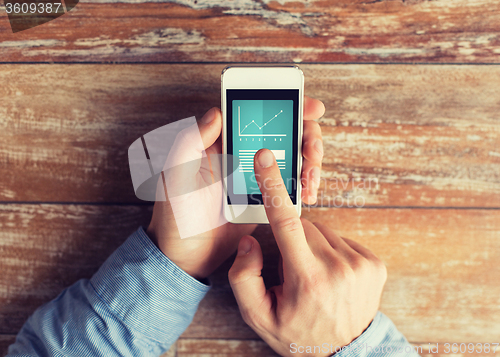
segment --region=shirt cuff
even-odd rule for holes
[[[342,350],[334,354],[335,357],[353,357],[396,356],[400,357],[407,356],[418,356],[415,351],[403,335],[397,329],[391,320],[379,310],[372,322],[366,330],[357,338],[348,345],[342,348]]]
[[[124,324],[154,340],[161,341],[178,337],[189,325],[197,309],[199,303],[210,289],[210,285],[204,284],[186,273],[163,254],[147,235],[142,227],[138,228],[106,261],[92,278],[90,282],[97,295]]]

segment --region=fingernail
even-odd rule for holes
[[[208,124],[212,122],[215,118],[215,109],[211,109],[203,116],[202,121],[204,124]]]
[[[260,152],[258,158],[258,162],[261,167],[264,168],[270,167],[274,162],[274,156],[271,151],[267,150],[263,150],[265,151]]]
[[[238,251],[237,255],[239,256],[248,254],[251,250],[253,246],[253,242],[247,237],[243,237],[240,242],[238,247]]]
[[[318,139],[317,139],[314,144],[314,146],[315,150],[319,152],[322,156],[323,154],[323,145],[322,140]]]

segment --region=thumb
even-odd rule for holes
[[[221,134],[222,126],[222,117],[220,109],[216,107],[214,107],[207,111],[198,124],[199,129],[203,145],[202,150],[208,148],[213,145]]]
[[[270,293],[266,290],[264,281],[261,275],[261,271],[263,267],[263,257],[260,245],[256,239],[251,236],[243,236],[240,241],[238,248],[238,252],[234,262],[228,273],[229,281],[239,307],[240,311],[245,322],[252,327],[256,325],[258,320],[259,325],[267,325],[271,323],[271,316],[272,302]]]
[[[207,112],[198,123],[186,128],[180,132],[175,140],[167,161],[170,168],[193,160],[199,160],[203,157],[203,152],[215,143],[221,133],[222,123],[221,113],[219,109],[214,107]]]
[[[220,109],[216,108],[212,108],[206,113],[198,123],[195,123],[179,132],[175,140],[169,153],[163,169],[165,173],[165,184],[167,188],[169,198],[175,197],[192,191],[199,188],[197,185],[197,175],[201,167],[208,167],[209,171],[212,171],[210,160],[205,151],[215,143],[220,135],[222,122]]]

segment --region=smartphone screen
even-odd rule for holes
[[[259,149],[266,148],[272,151],[275,157],[288,192],[293,203],[297,203],[297,166],[298,144],[298,123],[299,89],[228,89],[226,93],[227,113],[227,152],[230,158],[234,156],[235,160],[228,160],[228,172],[239,172],[228,181],[228,189],[231,193],[228,197],[228,204],[244,204],[263,205],[262,196],[255,177],[253,162],[254,156]]]

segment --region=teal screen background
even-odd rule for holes
[[[272,150],[276,157],[288,194],[292,193],[293,178],[292,173],[293,151],[293,100],[239,100],[232,100],[232,127],[233,155],[239,159],[240,164],[237,170],[244,175],[233,175],[233,193],[238,194],[261,194],[254,175],[253,162],[253,157],[258,150],[265,148]]]

